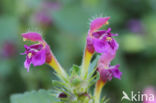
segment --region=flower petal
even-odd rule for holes
[[[104,33],[108,32],[105,30],[100,30],[92,33],[93,37],[98,38],[100,38],[103,34],[104,36]]]
[[[110,63],[114,58],[115,56],[116,55],[109,52],[106,52],[102,54],[99,60],[99,64],[101,64],[106,65],[106,66],[110,64]]]
[[[24,67],[28,70],[26,71],[29,72],[29,70],[31,62],[30,60],[26,59],[24,63]]]
[[[32,49],[41,50],[43,48],[43,44],[33,44],[35,45],[31,45],[30,48]]]
[[[115,53],[119,47],[119,45],[115,39],[112,39],[109,43],[111,48],[112,48]]]
[[[33,32],[29,32],[27,33],[23,33],[22,36],[25,40],[26,39],[33,41],[43,41],[42,37],[39,33]]]
[[[101,69],[100,74],[100,78],[105,82],[109,80],[109,81],[112,80],[112,72],[108,69]]]
[[[34,55],[33,54],[32,60],[32,64],[35,66],[39,66],[44,64],[46,60],[46,51],[47,50],[43,49],[39,51]]]
[[[90,31],[89,32],[91,33],[97,30],[102,27],[102,26],[106,24],[110,17],[100,17],[95,19],[91,22],[90,27]]]
[[[108,51],[109,46],[106,40],[102,39],[103,40],[97,39],[93,39],[93,44],[94,48],[97,53],[104,53],[107,49]]]
[[[118,69],[120,65],[118,64],[119,65],[111,66],[110,69],[112,71],[113,77],[120,79],[121,79],[122,71],[121,73],[119,69]]]

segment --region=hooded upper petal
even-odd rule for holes
[[[33,32],[26,32],[28,33],[23,33],[22,36],[23,38],[28,40],[35,41],[43,41],[42,37],[39,33]]]
[[[91,33],[99,29],[104,25],[106,24],[110,17],[99,17],[95,19],[91,22],[90,27],[90,31],[89,32]]]

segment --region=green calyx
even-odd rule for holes
[[[53,79],[52,83],[55,87],[54,95],[58,97],[56,98],[59,98],[59,102],[56,103],[95,103],[95,101],[92,94],[88,92],[92,86],[96,83],[99,78],[100,77],[98,72],[96,72],[97,62],[99,57],[97,56],[98,57],[94,59],[90,65],[88,73],[83,79],[80,75],[81,66],[73,65],[71,69],[70,70],[70,75],[66,78],[60,80],[62,81],[54,80]],[[103,103],[102,101],[101,103]]]

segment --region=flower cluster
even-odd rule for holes
[[[61,99],[61,103],[83,103],[81,102],[90,103],[100,103],[100,97],[101,91],[103,87],[106,82],[112,80],[113,77],[116,78],[120,79],[122,74],[119,69],[118,69],[120,65],[119,64],[112,66],[110,65],[112,60],[115,58],[119,45],[115,39],[114,40],[113,36],[118,36],[118,34],[115,34],[111,33],[111,27],[106,30],[100,30],[100,28],[104,25],[108,24],[108,19],[109,21],[110,17],[100,17],[95,19],[91,22],[89,31],[88,32],[87,40],[83,58],[82,65],[80,66],[73,65],[71,69],[71,73],[68,75],[61,66],[53,54],[49,46],[43,39],[40,33],[32,32],[23,33],[22,36],[24,40],[29,40],[36,43],[30,46],[24,45],[25,51],[22,55],[26,55],[26,59],[24,63],[25,69],[26,67],[28,72],[29,71],[30,65],[33,64],[34,66],[38,66],[42,65],[46,63],[48,64],[56,71],[57,75],[61,80],[62,81],[55,81],[55,84],[60,85],[58,91],[59,89],[58,94],[59,94],[58,98]],[[90,69],[91,59],[95,52],[100,54],[100,57],[98,61],[94,60],[96,64],[94,69]],[[96,88],[95,86],[94,96],[90,95],[88,91],[91,86],[95,81],[96,83]],[[95,74],[98,74],[94,76],[94,72],[100,72]],[[89,69],[93,71],[89,74]],[[99,74],[101,76],[96,76]],[[62,88],[60,91],[60,87]]]
[[[114,77],[120,79],[122,73],[118,70],[119,66],[120,65],[110,66],[110,63],[114,58],[116,54],[117,48],[118,50],[119,44],[117,42],[112,36],[116,36],[119,34],[112,34],[111,32],[111,28],[109,28],[106,30],[97,30],[99,29],[104,25],[108,23],[109,17],[105,17],[103,18],[97,18],[91,22],[90,27],[90,28],[87,39],[87,47],[88,51],[92,53],[94,52],[101,53],[101,55],[100,59],[98,63],[98,68],[97,66],[98,71],[100,74],[100,79],[104,81],[111,80],[113,76]]]

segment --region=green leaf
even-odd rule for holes
[[[108,103],[109,102],[109,98],[104,97],[102,98],[100,103]]]
[[[76,78],[72,80],[72,85],[74,85],[75,86],[80,84],[81,82],[81,80],[77,78]]]
[[[90,79],[89,80],[90,84],[89,82],[89,87],[90,87],[96,83],[97,81],[98,79],[99,81],[100,75],[98,71],[95,76],[94,76]],[[95,78],[96,78],[96,79],[95,80]]]
[[[67,89],[68,85],[65,85],[67,84],[61,81],[53,80],[52,79],[52,84],[53,86],[60,87],[64,89]]]
[[[98,60],[99,60],[99,56],[97,56],[91,64],[90,64],[88,72],[88,78],[92,78],[90,77],[95,73]]]
[[[56,103],[57,101],[55,100],[58,100],[54,97],[52,95],[50,91],[43,90],[39,90],[39,91],[26,92],[23,94],[15,94],[11,96],[11,103]]]
[[[73,65],[70,71],[71,71],[71,76],[78,75],[80,74],[80,70],[79,66],[75,65]]]

